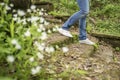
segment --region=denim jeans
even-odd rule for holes
[[[63,24],[62,28],[66,30],[67,30],[77,21],[79,21],[79,33],[80,31],[79,36],[80,41],[81,40],[85,40],[87,38],[86,27],[86,17],[89,12],[89,0],[77,0],[78,5],[80,9],[81,10],[75,13]]]

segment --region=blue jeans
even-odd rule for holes
[[[77,0],[78,6],[79,4],[80,11],[79,11],[75,13],[63,24],[62,28],[66,30],[68,30],[75,22],[79,20],[79,33],[80,31],[79,36],[80,41],[81,40],[85,40],[87,38],[86,27],[86,17],[89,12],[89,0]]]

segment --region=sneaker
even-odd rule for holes
[[[68,31],[61,28],[58,29],[59,33],[60,33],[65,36],[69,37],[73,37],[71,33]]]
[[[90,40],[88,38],[84,40],[81,40],[78,42],[90,45],[94,45],[95,43]]]

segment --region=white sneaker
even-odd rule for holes
[[[69,37],[73,37],[71,33],[68,31],[61,28],[58,29],[59,33],[60,33],[65,36]]]
[[[90,40],[88,38],[84,40],[81,40],[78,42],[90,45],[94,45],[95,43]]]

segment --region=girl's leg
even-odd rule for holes
[[[75,13],[63,24],[62,28],[66,30],[67,30],[77,21],[81,18],[84,18],[89,12],[89,0],[77,0],[80,10],[81,11],[79,11]]]
[[[86,27],[86,16],[82,18],[79,20],[79,33],[80,31],[79,36],[79,40],[85,40],[87,38]]]
[[[86,19],[87,15],[84,16],[79,19],[79,33],[80,31],[79,39],[81,40],[85,40],[87,38],[86,27]],[[89,0],[81,0],[83,1],[79,0],[78,0],[78,4],[81,10],[88,13],[89,11]]]

